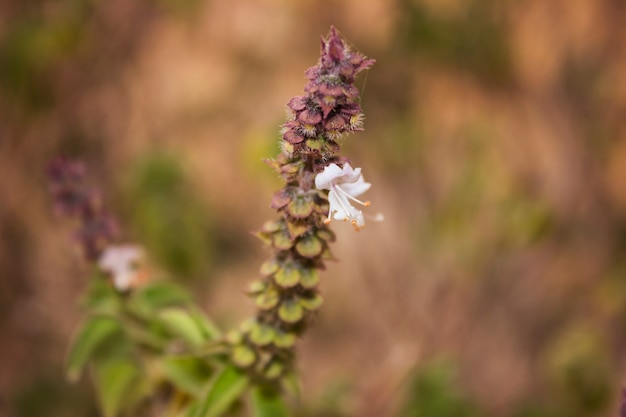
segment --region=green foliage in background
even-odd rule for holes
[[[329,382],[317,396],[311,395],[301,398],[299,403],[294,412],[294,416],[299,417],[317,417],[321,416],[328,417],[348,417],[352,415],[350,411],[350,399],[353,393],[354,385],[354,381],[348,378],[338,378]]]
[[[460,6],[461,10],[452,16],[441,16],[434,14],[430,8],[416,1],[403,1],[404,23],[399,29],[406,48],[421,57],[427,57],[444,64],[465,71],[490,84],[504,84],[512,82],[512,77],[510,50],[504,31],[506,23],[497,13],[496,1],[472,0]]]
[[[579,322],[563,329],[547,347],[545,353],[546,369],[555,400],[562,410],[564,415],[573,416],[581,416],[600,415],[607,412],[612,404],[615,387],[620,386],[617,382],[616,371],[605,341],[597,330],[583,322]]]
[[[210,388],[211,377],[220,368],[220,361],[205,359],[214,356],[213,352],[206,350],[222,335],[209,319],[195,307],[191,298],[184,290],[173,283],[164,281],[153,282],[130,294],[121,294],[103,279],[94,279],[83,304],[88,316],[76,333],[67,358],[66,372],[71,380],[78,380],[87,369],[91,370],[99,402],[105,417],[125,415],[132,410],[141,409],[144,402],[160,390],[177,389],[179,398],[174,409],[165,415],[175,415],[179,408],[197,399],[212,402],[205,397],[206,390]],[[221,409],[226,410],[231,402],[226,402]]]
[[[493,172],[499,172],[500,160],[493,154],[488,142],[492,136],[489,132],[476,127],[467,127],[459,139],[462,156],[452,172],[446,191],[427,201],[428,219],[417,232],[420,251],[438,254],[448,253],[455,257],[457,269],[477,271],[491,264],[495,256],[503,255],[536,245],[543,239],[549,236],[554,227],[553,214],[548,203],[539,197],[518,178],[504,175],[494,177]],[[474,276],[482,276],[474,271]]]
[[[561,415],[555,412],[549,408],[540,404],[536,404],[532,403],[524,404],[520,405],[517,410],[513,413],[513,417],[561,417]]]
[[[176,277],[196,278],[205,274],[211,265],[214,258],[214,228],[209,209],[194,191],[188,182],[182,164],[176,157],[158,151],[144,157],[133,170],[127,191],[126,201],[131,202],[129,221],[136,234],[136,240],[144,242],[149,252],[155,257],[157,261]]]
[[[607,415],[614,400],[612,396],[615,379],[609,366],[606,355],[593,332],[580,332],[581,328],[576,328],[559,335],[552,345],[547,346],[545,367],[549,382],[546,386],[537,378],[537,386],[543,386],[543,394],[525,400],[511,407],[506,416],[513,417],[586,417]],[[434,359],[419,366],[414,372],[405,399],[404,404],[397,417],[485,417],[495,415],[480,408],[477,401],[463,392],[456,377],[455,364],[449,360]]]
[[[405,405],[397,417],[482,417],[483,415],[474,403],[467,395],[463,394],[457,384],[454,367],[449,361],[438,360],[419,368],[415,373],[410,384]]]
[[[54,104],[53,71],[66,60],[77,54],[84,39],[89,8],[84,0],[57,2],[59,6],[54,13],[44,17],[34,8],[30,9],[30,13],[25,13],[8,25],[0,41],[0,90],[14,105],[29,112],[45,109]]]
[[[58,377],[60,370],[56,369],[40,369],[33,382],[26,386],[17,381],[12,389],[15,393],[8,404],[3,404],[11,407],[11,416],[28,417],[77,417],[94,416],[98,413],[96,404],[93,399],[91,387],[85,384],[71,384]]]
[[[287,417],[287,409],[277,387],[253,384],[248,375],[229,363],[228,352],[220,331],[202,311],[196,307],[191,297],[176,283],[165,281],[154,281],[130,293],[120,293],[102,277],[95,277],[83,302],[87,316],[74,336],[67,358],[66,373],[70,380],[77,381],[89,370],[93,379],[97,398],[104,417],[129,416],[143,413],[147,407],[164,407],[159,414],[165,417],[214,417],[230,415],[230,410],[241,406],[245,399],[254,417]]]

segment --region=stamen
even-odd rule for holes
[[[352,220],[351,223],[356,232],[360,231],[360,227],[358,225],[356,220]]]
[[[366,207],[370,206],[371,204],[371,202],[370,201],[366,201],[364,202],[356,198],[349,194],[340,187],[338,186],[333,185],[333,187],[337,189],[344,195],[348,198]]]
[[[343,211],[345,212],[347,217],[343,220],[347,220],[349,218],[353,218],[352,213],[350,209],[354,209],[347,201],[337,196],[337,200]],[[342,191],[341,189],[333,184],[332,189],[332,191],[336,191],[338,189]],[[344,195],[348,195],[344,192],[343,193]]]

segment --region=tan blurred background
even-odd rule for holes
[[[303,393],[300,416],[496,416],[529,417],[616,416],[625,371],[626,315],[626,3],[618,0],[358,0],[324,1],[253,0],[57,1],[3,2],[0,6],[0,416],[97,416],[88,384],[67,385],[61,367],[71,331],[81,318],[78,302],[89,273],[71,242],[72,224],[53,215],[43,170],[50,159],[59,153],[85,159],[93,182],[106,190],[108,208],[119,215],[129,239],[147,245],[154,262],[194,290],[200,302],[221,327],[233,326],[254,310],[240,290],[255,276],[265,252],[248,232],[276,215],[268,208],[271,193],[281,185],[261,159],[275,155],[286,101],[303,90],[303,71],[317,61],[320,37],[333,25],[360,51],[378,63],[359,79],[367,129],[346,139],[344,152],[372,184],[370,213],[383,212],[386,220],[357,233],[343,224],[335,224],[337,262],[330,264],[321,284],[326,303],[315,326],[299,344]]]

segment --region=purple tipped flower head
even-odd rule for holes
[[[361,54],[350,49],[333,26],[326,38],[321,40],[321,55],[317,64],[304,72],[308,80],[304,90],[308,94],[294,97],[287,105],[291,113],[291,117],[283,126],[283,139],[295,153],[308,152],[317,144],[306,143],[307,138],[323,137],[327,141],[330,148],[334,147],[334,141],[346,133],[362,130],[363,118],[358,100],[360,91],[353,84],[357,74],[373,65],[375,60],[367,58]]]
[[[81,245],[84,256],[89,262],[95,262],[106,247],[117,239],[119,235],[119,229],[116,219],[104,211],[100,192],[93,188],[88,187],[85,180],[86,169],[82,162],[58,157],[49,165],[47,172],[49,180],[49,186],[55,210],[58,214],[66,217],[78,219],[81,224],[75,235]]]

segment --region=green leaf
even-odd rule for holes
[[[243,373],[239,371],[233,366],[228,366],[219,374],[211,385],[206,395],[200,402],[198,407],[192,417],[217,417],[223,415],[241,396],[248,386],[249,382],[249,378]]]
[[[127,410],[134,404],[138,397],[138,392],[141,388],[140,379],[140,372],[137,366],[131,359],[120,357],[114,359],[96,363],[94,367],[94,378],[99,401],[103,413],[105,417],[114,417],[120,414],[121,411]]]
[[[132,294],[131,303],[140,311],[149,314],[163,308],[175,306],[183,306],[190,305],[192,300],[189,294],[179,286],[172,282],[167,282],[163,281],[149,284],[139,289]]]
[[[154,317],[152,322],[148,323],[142,320],[126,320],[124,323],[124,331],[128,338],[133,344],[148,348],[152,350],[160,351],[165,348],[171,337],[163,329],[164,325],[158,321],[158,317]]]
[[[192,307],[190,310],[190,314],[206,338],[210,340],[214,340],[221,337],[222,333],[218,327],[209,319],[203,311],[198,308]]]
[[[197,398],[201,396],[204,388],[211,374],[211,369],[206,363],[199,359],[194,357],[165,357],[162,363],[162,369],[165,376],[172,384],[182,391],[192,395]]]
[[[121,309],[120,296],[112,285],[102,277],[98,275],[92,279],[86,296],[81,300],[81,304],[88,310],[102,314],[114,314]]]
[[[255,417],[287,417],[289,414],[286,406],[281,396],[275,390],[266,390],[260,387],[256,387],[251,390],[251,395],[250,397],[251,401],[252,415]]]
[[[126,189],[127,195],[134,197],[134,209],[130,212],[135,234],[139,241],[144,242],[147,251],[160,262],[157,262],[179,278],[190,278],[203,275],[215,254],[213,226],[208,208],[190,186],[182,161],[176,154],[156,150],[145,154],[143,159],[134,164],[133,170],[129,171],[129,181]]]
[[[206,340],[205,334],[198,324],[195,317],[189,312],[180,308],[170,308],[160,312],[159,317],[167,329],[170,333],[183,339],[191,348],[200,348]]]
[[[195,401],[196,402],[192,402],[185,407],[181,412],[177,414],[177,417],[194,417],[198,411],[198,410],[200,406],[199,402]]]
[[[80,376],[85,365],[91,358],[96,351],[108,340],[117,334],[121,336],[121,326],[115,319],[107,317],[97,316],[93,316],[84,323],[75,336],[68,355],[66,367],[67,378],[71,381],[76,381]]]

